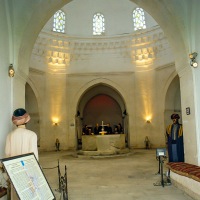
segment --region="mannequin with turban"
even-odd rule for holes
[[[184,153],[183,136],[183,131],[182,124],[179,123],[180,116],[177,114],[175,113],[171,115],[171,118],[173,122],[173,124],[169,125],[166,130],[167,141],[168,149],[169,162],[184,162]]]
[[[25,109],[21,108],[16,110],[15,110],[12,117],[12,121],[16,126],[25,124],[30,121],[30,116],[26,111]]]
[[[25,126],[27,122],[31,121],[30,120],[30,116],[26,111],[26,110],[22,108],[19,108],[15,110],[12,117],[12,122],[18,127],[10,133],[8,134],[6,142],[6,146],[5,151],[6,157],[14,156],[33,152],[38,160],[37,138],[37,135],[33,131],[27,130]]]
[[[13,112],[12,121],[17,127],[17,128],[8,134],[6,139],[5,154],[6,157],[10,157],[28,153],[34,153],[34,154],[38,160],[37,138],[37,134],[32,131],[26,129],[26,123],[30,121],[30,116],[26,111],[26,110],[22,108],[18,108]],[[18,199],[17,195],[12,185],[11,186],[11,199],[16,200]]]

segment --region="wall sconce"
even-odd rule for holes
[[[80,112],[78,110],[76,116],[79,117],[80,117]]]
[[[151,123],[151,119],[148,115],[148,117],[146,117],[146,123]]]
[[[190,60],[190,65],[195,68],[199,65],[198,64],[196,60],[196,58],[198,54],[195,52],[194,52],[190,54],[189,53],[189,57],[191,61]]]
[[[12,64],[10,64],[8,72],[9,77],[14,77],[15,71]]]
[[[58,118],[53,118],[52,122],[53,120],[53,125],[56,126],[58,125]]]

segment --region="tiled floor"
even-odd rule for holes
[[[59,163],[62,176],[65,170],[65,164],[67,168],[68,186],[68,199],[71,200],[145,200],[191,200],[193,199],[173,185],[163,187],[161,186],[154,186],[154,183],[160,183],[160,174],[156,175],[159,169],[158,161],[156,159],[155,150],[143,150],[134,150],[128,154],[112,157],[101,157],[77,156],[76,153],[64,151],[56,152],[44,152],[40,153],[39,158],[40,163],[43,169],[43,171],[57,199],[60,199],[60,193],[55,189],[58,189],[58,159]],[[164,166],[164,172],[168,171]],[[44,169],[46,168],[53,168],[51,169]]]

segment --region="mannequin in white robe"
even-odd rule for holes
[[[34,153],[37,160],[38,160],[38,156],[37,139],[37,135],[33,131],[27,130],[25,125],[30,119],[30,117],[28,113],[22,108],[20,108],[15,110],[12,117],[12,121],[17,127],[17,128],[8,134],[6,139],[5,154],[6,157],[10,157],[28,153]],[[19,199],[12,184],[11,185],[11,200],[17,200]]]

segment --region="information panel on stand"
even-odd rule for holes
[[[20,199],[21,200],[52,200],[56,199],[46,179],[34,154],[35,153],[28,153],[30,154],[25,154],[17,156],[6,158],[1,160],[2,163],[15,189]]]

